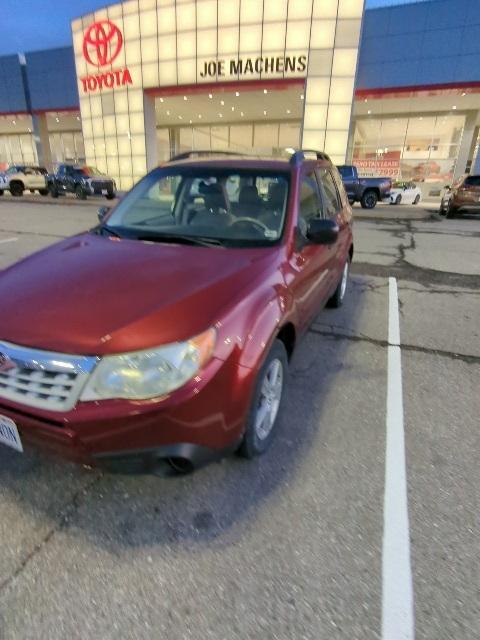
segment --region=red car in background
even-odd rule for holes
[[[151,469],[165,459],[182,472],[235,449],[250,458],[266,451],[274,435],[290,358],[301,336],[326,302],[336,307],[343,303],[353,251],[352,212],[337,169],[324,153],[298,151],[289,159],[259,159],[250,157],[192,154],[166,164],[148,174],[90,231],[64,240],[9,267],[0,275],[0,442],[20,451],[30,443],[85,464],[104,464],[110,468]]]

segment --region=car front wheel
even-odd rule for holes
[[[22,196],[24,191],[24,187],[22,183],[18,182],[12,182],[10,186],[10,191],[12,196],[18,197]]]
[[[249,459],[262,454],[267,450],[273,439],[281,406],[288,367],[287,353],[284,344],[276,339],[257,377],[253,399],[247,422],[245,433],[239,449],[240,455]]]
[[[396,197],[395,204],[398,205],[400,204],[402,199],[401,195],[399,195]]]
[[[419,203],[420,199],[420,195],[417,194],[413,202],[413,205],[417,205]]]
[[[75,195],[77,199],[85,200],[87,196],[84,189],[81,185],[77,185],[75,189]]]

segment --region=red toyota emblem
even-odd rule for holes
[[[121,31],[115,24],[108,20],[101,20],[90,25],[84,34],[83,47],[83,54],[88,63],[98,67],[109,64],[119,55],[123,43],[123,39]]]

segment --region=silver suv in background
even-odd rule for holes
[[[3,180],[0,181],[0,196],[5,191],[10,191],[12,196],[20,197],[27,190],[33,193],[37,191],[44,196],[48,195],[47,169],[43,167],[23,165],[16,164],[9,167],[5,173]]]

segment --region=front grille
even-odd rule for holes
[[[95,192],[100,192],[105,189],[111,191],[113,191],[113,183],[110,181],[99,181],[95,180],[91,182],[92,188]]]
[[[28,406],[55,411],[65,411],[73,408],[77,400],[89,374],[98,360],[94,357],[76,356],[27,348],[0,341],[0,397]]]

